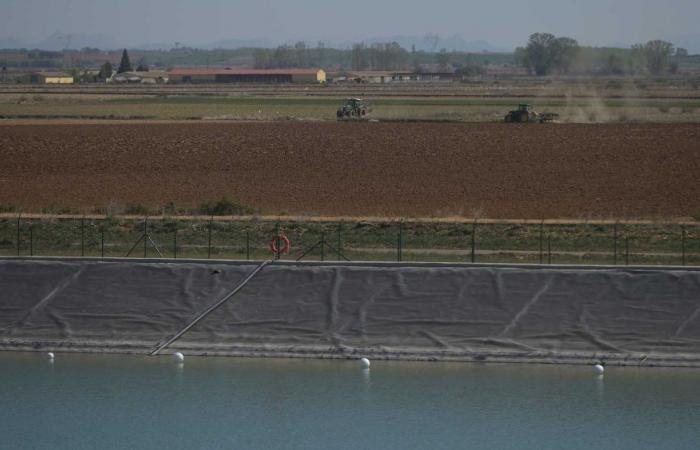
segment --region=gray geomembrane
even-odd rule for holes
[[[616,359],[641,358],[700,360],[700,271],[677,268],[596,268],[504,266],[275,263],[262,268],[242,289],[168,346],[196,353],[340,357],[364,354],[385,357],[464,359],[506,356],[514,358],[545,360],[563,357]],[[0,348],[59,348],[147,352],[171,338],[204,311],[222,299],[255,269],[258,263],[113,260],[26,260],[0,258]]]

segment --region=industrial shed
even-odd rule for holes
[[[73,84],[74,80],[73,76],[62,72],[38,72],[31,74],[30,79],[32,83],[51,84]]]
[[[326,74],[324,70],[320,69],[233,69],[229,68],[223,69],[193,69],[173,69],[169,71],[169,81],[177,83],[243,83],[247,82],[258,83],[325,83],[326,79]]]

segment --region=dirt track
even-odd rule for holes
[[[495,218],[615,218],[682,217],[700,213],[700,126],[693,124],[528,125],[405,123],[188,123],[27,124],[21,125],[0,124],[0,205],[15,205],[26,211],[44,208],[79,208],[88,213],[98,207],[121,207],[135,203],[158,208],[172,201],[180,207],[195,207],[205,201],[226,196],[267,213],[343,215],[436,216],[456,215]]]

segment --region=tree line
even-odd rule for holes
[[[406,67],[409,62],[409,53],[396,42],[386,43],[377,43],[370,45],[359,43],[353,45],[351,50],[327,49],[322,41],[314,47],[310,47],[305,43],[300,41],[293,45],[283,45],[273,49],[255,48],[254,59],[254,67],[260,69],[322,67],[332,64],[339,64],[354,70],[398,70]]]
[[[651,40],[644,44],[636,44],[626,51],[619,49],[596,49],[598,54],[598,61],[593,61],[591,48],[581,48],[576,40],[568,37],[557,37],[548,33],[536,33],[531,35],[526,46],[517,48],[514,55],[517,62],[538,76],[561,74],[593,72],[608,75],[638,75],[642,74],[659,75],[678,72],[678,61],[672,61],[672,57],[681,58],[688,57],[688,50],[681,48],[675,49],[672,43],[661,40]]]
[[[149,65],[164,68],[180,66],[219,67],[251,66],[257,68],[324,68],[332,70],[407,70],[420,71],[426,66],[431,66],[431,70],[444,70],[453,71],[469,76],[480,75],[491,65],[520,66],[537,76],[574,74],[597,75],[660,75],[677,72],[680,64],[700,66],[700,57],[688,55],[687,49],[676,48],[669,42],[654,40],[627,48],[597,48],[582,46],[574,39],[545,33],[534,33],[525,45],[510,53],[471,53],[452,51],[445,48],[435,51],[405,49],[395,42],[366,44],[361,42],[344,49],[326,47],[322,41],[313,46],[301,41],[291,45],[282,45],[275,48],[251,48],[203,50],[185,47],[179,47],[170,51],[136,51],[136,71],[147,70]],[[100,77],[116,69],[110,66],[118,61],[116,52],[108,51],[112,64],[105,65],[105,52],[91,48],[80,50],[68,50],[61,52],[45,52],[37,50],[0,50],[0,67],[58,68],[71,72],[87,70],[102,66]],[[118,66],[126,71],[134,70],[130,62],[126,65],[121,51],[122,62]]]

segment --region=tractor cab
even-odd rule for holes
[[[522,103],[518,105],[517,109],[509,112],[505,117],[504,121],[507,123],[526,123],[530,122],[539,123],[557,122],[559,118],[558,114],[549,112],[541,113],[537,113],[531,105]]]
[[[366,117],[371,110],[366,102],[359,98],[347,98],[341,107],[337,111],[337,116],[338,120],[355,119],[362,119]]]
[[[527,104],[519,104],[517,109],[509,112],[505,118],[505,122],[510,122],[523,123],[537,121],[538,119],[538,114],[534,110],[531,105]]]

